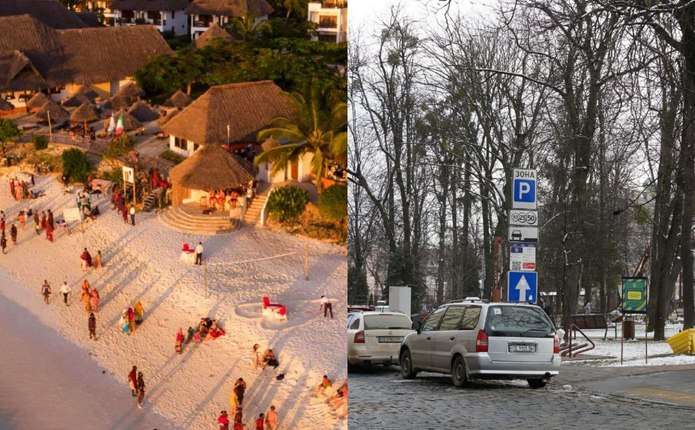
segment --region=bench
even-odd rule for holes
[[[582,330],[591,329],[604,329],[604,340],[606,340],[608,328],[614,328],[615,332],[614,338],[617,338],[617,330],[618,322],[623,318],[621,317],[610,321],[604,314],[577,314],[570,316],[570,323]]]

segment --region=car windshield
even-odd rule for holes
[[[386,329],[411,329],[412,324],[409,318],[405,315],[397,315],[385,314],[383,315],[366,315],[364,318],[364,322],[365,330]]]
[[[540,308],[525,306],[491,306],[488,310],[486,325],[486,331],[488,335],[493,336],[526,337],[548,337],[554,334],[554,327],[545,314]]]

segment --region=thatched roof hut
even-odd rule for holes
[[[2,98],[0,98],[0,111],[10,111],[14,109],[14,105]]]
[[[132,10],[155,11],[176,11],[183,10],[188,6],[189,0],[145,0],[147,1],[139,0],[111,0],[111,10]]]
[[[77,14],[69,10],[58,0],[2,0],[0,3],[0,16],[13,16],[25,14],[29,14],[46,25],[55,29],[61,29],[82,28],[88,26],[79,17]]]
[[[70,118],[71,122],[76,123],[92,122],[99,119],[99,115],[95,107],[91,103],[87,102],[81,105],[71,113]]]
[[[185,108],[187,106],[192,102],[192,98],[181,90],[178,90],[170,96],[163,104],[163,106],[176,108],[181,109]]]
[[[143,101],[137,101],[128,109],[128,113],[141,122],[148,122],[153,121],[159,118],[159,113],[150,106],[150,105]]]
[[[130,82],[122,87],[120,87],[115,96],[120,96],[129,98],[135,100],[144,95],[144,91],[135,83]]]
[[[241,17],[247,14],[257,17],[268,15],[273,12],[273,7],[265,0],[193,0],[185,11],[189,15],[213,15],[222,16]]]
[[[52,125],[57,125],[62,124],[68,121],[70,117],[70,113],[61,106],[52,100],[45,103],[35,112],[35,117],[39,122],[44,123],[48,123],[49,115],[50,113],[50,120]]]
[[[223,28],[216,22],[215,22],[204,32],[195,40],[195,44],[197,48],[202,48],[210,44],[215,40],[233,41],[232,35],[228,31]]]
[[[253,168],[246,162],[238,158],[218,145],[203,146],[191,156],[170,170],[170,176],[172,180],[172,200],[175,205],[181,204],[183,200],[190,196],[191,190],[202,190],[206,191],[233,188],[245,187],[253,178]]]
[[[229,139],[229,143],[256,143],[256,133],[268,126],[274,118],[280,116],[291,117],[295,115],[295,108],[287,94],[280,89],[273,81],[258,81],[214,86],[209,89],[174,118],[163,126],[163,131],[168,134],[189,140],[199,145],[224,144]]]
[[[8,91],[19,90],[29,87],[37,89],[44,88],[48,86],[45,80],[28,57],[18,50],[0,51],[0,88]]]
[[[116,110],[127,109],[136,101],[133,98],[123,95],[116,94],[110,99],[105,102],[102,106],[103,109],[108,110]]]
[[[77,107],[82,105],[86,103],[90,103],[94,100],[90,100],[85,94],[76,93],[65,100],[61,103],[65,107]]]
[[[26,104],[27,109],[31,111],[35,111],[41,108],[45,104],[50,101],[51,101],[50,97],[45,94],[41,92],[38,92],[28,100]]]
[[[123,115],[124,127],[125,131],[131,131],[138,128],[143,127],[141,123],[129,113],[123,110],[113,113],[114,119],[117,122],[120,116]],[[104,122],[104,129],[108,129],[110,118],[107,118]]]

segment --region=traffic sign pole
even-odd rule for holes
[[[510,265],[507,277],[507,302],[537,303],[538,297],[538,287],[536,257],[536,244],[538,240],[537,184],[537,169],[519,169],[515,168],[513,172],[511,188],[512,189],[511,206],[509,213],[508,234]]]

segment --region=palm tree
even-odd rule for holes
[[[296,117],[292,119],[285,117],[277,117],[272,121],[270,126],[258,133],[258,141],[264,141],[268,140],[276,142],[270,145],[266,145],[267,149],[255,158],[254,163],[271,162],[273,175],[286,167],[289,162],[295,161],[305,154],[312,154],[312,172],[315,176],[315,184],[318,191],[322,192],[322,181],[331,163],[336,163],[343,167],[347,164],[347,134],[345,130],[347,122],[347,105],[343,102],[335,103],[331,109],[322,109],[320,93],[318,85],[312,84],[308,96],[308,100],[300,94],[292,94],[292,101],[296,109]]]
[[[266,20],[257,20],[253,14],[247,12],[244,16],[234,18],[229,25],[229,29],[234,36],[244,41],[260,38],[262,35],[271,30],[270,22]]]

